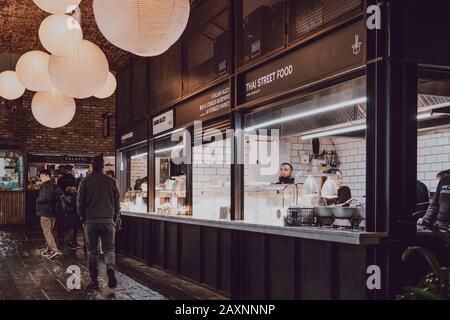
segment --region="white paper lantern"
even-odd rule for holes
[[[107,98],[114,94],[115,91],[117,86],[117,82],[115,76],[110,72],[109,71],[107,80],[102,89],[98,92],[95,95],[96,98],[103,99]]]
[[[61,56],[69,55],[76,51],[82,43],[83,35],[80,25],[73,17],[63,14],[55,14],[47,17],[41,24],[39,30],[39,38],[44,48],[54,55]]]
[[[30,51],[21,56],[16,66],[16,71],[17,77],[23,86],[27,89],[33,91],[45,91],[50,89],[51,85],[50,79],[48,73],[48,66],[50,55],[44,52],[40,51]]]
[[[36,5],[43,10],[47,12],[55,14],[60,13],[68,13],[76,9],[79,5],[81,1],[82,0],[33,0]]]
[[[109,68],[108,62],[106,57],[99,47],[87,40],[83,40],[79,48],[74,54],[66,56],[57,56],[51,55],[49,63],[49,73],[50,79],[53,85],[64,94],[70,97],[81,99],[91,97],[101,90],[106,82],[108,76]]]
[[[95,18],[98,26],[104,36],[114,45],[125,50],[141,56],[153,56],[158,55],[166,51],[179,39],[186,27],[189,18],[190,8],[189,0],[129,0],[125,1],[121,0],[94,0],[93,6]]]
[[[74,99],[66,96],[52,86],[49,90],[38,92],[33,97],[31,105],[32,113],[35,119],[41,124],[50,128],[57,128],[62,127],[71,122],[75,114],[76,108],[76,104]]]
[[[12,71],[5,71],[0,74],[0,96],[8,100],[14,100],[19,98],[23,95],[25,91],[25,87],[21,84],[17,77],[16,72]]]

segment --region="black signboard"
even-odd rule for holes
[[[66,164],[90,164],[92,159],[92,157],[86,156],[80,156],[58,155],[45,155],[33,154],[29,154],[28,157],[28,162],[31,163],[43,163]]]
[[[239,104],[241,104],[274,94],[279,93],[311,81],[317,80],[344,70],[364,65],[365,63],[365,50],[366,46],[365,35],[365,25],[362,20],[345,27],[280,58],[275,61],[242,75],[239,80],[238,94]]]
[[[20,150],[21,148],[21,144],[20,140],[16,139],[0,139],[0,150]]]
[[[191,123],[197,120],[205,120],[222,114],[230,110],[230,89],[228,83],[214,88],[193,98],[177,107],[175,112],[176,126],[180,126]]]

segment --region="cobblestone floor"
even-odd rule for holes
[[[220,296],[202,288],[188,284],[188,291],[179,289],[184,285],[176,282],[183,281],[147,267],[147,271],[139,270],[131,270],[133,264],[142,269],[144,266],[124,257],[118,257],[118,270],[117,275],[119,286],[113,290],[107,288],[104,264],[100,265],[101,286],[100,290],[90,292],[84,289],[78,290],[68,290],[67,281],[69,274],[65,272],[69,266],[79,266],[81,271],[82,287],[88,283],[88,274],[85,262],[84,250],[64,250],[64,255],[50,261],[39,254],[39,249],[43,248],[44,241],[40,230],[28,230],[15,228],[13,229],[0,229],[0,300],[20,299],[43,300],[47,299],[56,300],[159,300],[173,298],[198,299],[204,297],[212,299],[220,298]],[[136,274],[144,274],[144,281],[139,282],[123,273]],[[154,288],[170,289],[164,295],[141,283],[152,284]],[[168,283],[158,283],[151,277],[162,279]],[[190,288],[195,293],[189,293]]]

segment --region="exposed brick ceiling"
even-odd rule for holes
[[[32,0],[0,0],[0,52],[9,52],[21,54],[31,50],[44,50],[39,40],[38,31],[41,22],[50,14],[43,11],[36,6]],[[93,13],[92,0],[82,0],[80,5],[81,11],[81,22],[84,38],[95,43],[103,50],[107,57],[110,64],[111,69],[116,70],[128,63],[132,55],[110,44],[103,36],[97,26]]]

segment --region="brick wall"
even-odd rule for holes
[[[103,138],[103,129],[102,114],[109,112],[114,116],[115,110],[115,96],[103,100],[92,98],[81,100],[76,100],[77,107],[76,114],[72,122],[63,128],[55,129],[49,129],[39,124],[34,118],[31,111],[31,102],[34,93],[27,91],[22,98],[15,101],[8,101],[5,106],[5,99],[0,106],[0,138],[21,138],[25,143],[27,152],[51,153],[82,154],[94,154],[103,153],[106,155],[115,155],[115,144],[114,131],[115,129],[114,118],[112,116],[111,137]],[[15,111],[10,111],[12,107]]]

